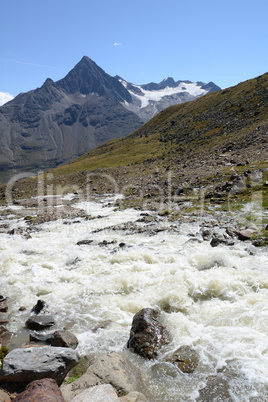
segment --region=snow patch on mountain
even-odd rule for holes
[[[195,83],[187,83],[183,82],[179,83],[177,87],[170,87],[168,86],[163,89],[155,90],[145,90],[142,86],[131,84],[132,88],[137,88],[137,92],[132,90],[128,89],[128,83],[123,80],[119,80],[125,88],[127,88],[132,97],[136,98],[139,101],[140,105],[139,107],[142,108],[146,107],[152,102],[157,102],[161,101],[164,97],[168,96],[170,97],[176,94],[188,94],[191,96],[198,97],[205,94],[209,91],[201,88],[201,86]]]
[[[198,96],[203,95],[208,92],[204,90],[200,87],[193,83],[194,84],[187,84],[183,83],[178,86],[179,87],[174,88],[170,87],[167,87],[164,89],[156,91],[151,91],[145,90],[141,87],[137,86],[136,87],[140,89],[143,94],[144,95],[139,95],[131,91],[129,91],[133,97],[134,96],[141,101],[141,108],[145,107],[151,102],[149,101],[159,102],[163,97],[167,96],[171,96],[175,94],[182,93],[186,93],[186,92],[193,96]]]

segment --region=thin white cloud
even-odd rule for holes
[[[115,47],[122,46],[122,43],[116,42],[115,42],[113,46]]]
[[[1,106],[14,98],[14,96],[8,93],[0,92],[0,106]]]
[[[31,66],[42,67],[49,68],[53,68],[53,66],[39,64],[28,62],[12,59],[0,59],[0,61],[11,62],[19,64],[29,65]]]

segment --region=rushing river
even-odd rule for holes
[[[125,350],[127,357],[143,371],[149,388],[156,396],[156,401],[194,401],[198,394],[198,390],[204,387],[208,375],[219,373],[229,382],[231,396],[234,401],[268,401],[268,258],[267,249],[255,248],[246,242],[237,242],[232,246],[220,245],[212,249],[208,241],[203,241],[198,223],[181,227],[175,222],[169,223],[166,218],[159,218],[158,226],[166,229],[153,234],[137,230],[113,230],[110,226],[135,222],[142,217],[141,211],[130,209],[122,211],[116,210],[112,204],[113,198],[106,198],[99,202],[80,203],[74,206],[85,209],[95,219],[89,220],[83,219],[67,222],[63,219],[37,225],[38,230],[32,232],[29,239],[19,235],[0,234],[0,274],[1,294],[8,297],[10,323],[8,329],[23,336],[28,332],[23,328],[31,309],[39,298],[45,300],[56,318],[58,329],[69,325],[79,341],[79,352],[83,354],[99,351],[123,351],[129,336],[133,315],[144,307],[151,307],[161,311],[163,321],[173,338],[161,357],[182,345],[188,345],[198,352],[201,359],[198,367],[193,374],[178,373],[175,377],[164,374],[154,369],[155,362],[146,362]],[[2,216],[1,224],[9,223],[9,228],[27,225],[22,217],[13,216],[11,211],[9,216]],[[93,332],[89,330],[108,320],[110,324]],[[86,239],[94,241],[90,244],[78,246],[77,242]],[[13,212],[19,211],[23,207],[13,206]],[[136,227],[143,227],[149,224],[139,222]],[[27,307],[25,312],[19,311],[21,306]]]

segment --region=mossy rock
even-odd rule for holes
[[[164,210],[160,212],[159,213],[158,215],[162,217],[165,216],[167,216],[171,214],[171,211],[167,210]]]
[[[5,346],[1,346],[0,351],[0,369],[2,366],[2,364],[5,357],[9,352],[9,349]]]
[[[88,357],[82,357],[80,363],[73,368],[68,374],[68,376],[66,379],[66,381],[68,384],[73,382],[77,379],[81,377],[87,370],[90,365],[90,361],[86,358]]]
[[[28,215],[24,217],[24,220],[27,221],[31,222],[32,221],[36,218],[29,215]]]

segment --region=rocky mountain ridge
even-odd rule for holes
[[[214,91],[220,88],[211,83],[207,84],[176,81],[170,78],[158,84],[153,83],[141,86],[128,83],[117,76],[113,77],[106,73],[95,63],[87,57],[83,57],[81,61],[62,79],[56,82],[48,78],[41,87],[26,93],[19,94],[16,98],[0,107],[0,183],[5,182],[16,173],[47,169],[69,161],[109,140],[126,136],[141,126],[159,111],[172,104],[194,99],[210,91]]]

